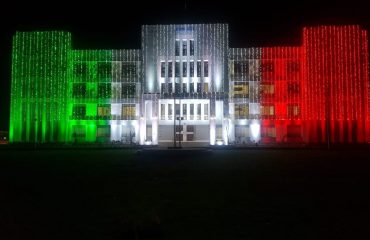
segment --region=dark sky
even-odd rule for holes
[[[103,0],[98,4],[90,2],[67,1],[55,0],[45,4],[31,1],[27,3],[16,1],[10,1],[6,7],[0,6],[2,16],[5,20],[0,21],[0,124],[0,130],[8,130],[9,123],[11,39],[15,31],[50,30],[66,30],[72,33],[73,47],[79,49],[83,48],[100,49],[140,48],[140,25],[146,24],[195,23],[229,23],[230,35],[230,47],[243,47],[299,44],[301,28],[306,25],[329,24],[360,24],[366,29],[370,30],[370,4],[365,1],[352,0],[352,1],[297,0],[292,3],[280,0],[273,3],[260,0],[246,0],[243,5],[241,0],[237,1],[231,0],[221,2],[188,0],[185,8],[185,0],[170,1],[158,0],[149,3],[139,0],[128,3],[122,0],[119,5],[113,1]]]

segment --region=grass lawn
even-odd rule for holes
[[[370,229],[370,197],[369,193],[370,173],[370,152],[366,150],[276,150],[272,149],[228,150],[214,150],[210,155],[199,155],[169,154],[165,155],[139,154],[132,150],[108,149],[101,150],[89,149],[74,150],[0,150],[0,239],[37,239],[41,238],[56,239],[365,239]]]

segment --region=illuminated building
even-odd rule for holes
[[[228,24],[194,24],[190,25],[146,25],[142,27],[142,49],[124,50],[78,50],[72,48],[70,33],[58,31],[38,32],[17,32],[13,39],[11,106],[9,138],[11,142],[107,142],[114,141],[153,145],[165,145],[173,142],[174,138],[184,144],[203,145],[226,145],[236,143],[282,143],[286,142],[323,143],[329,141],[335,143],[358,143],[370,141],[368,62],[367,32],[358,26],[327,26],[307,27],[303,29],[302,44],[298,46],[251,48],[231,48],[228,42]]]

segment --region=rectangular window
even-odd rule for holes
[[[233,65],[234,67],[233,72],[232,70],[232,75],[236,77],[240,77],[249,75],[249,61],[234,61]]]
[[[197,61],[197,77],[201,77],[201,61]]]
[[[126,84],[122,84],[122,97],[135,97],[136,95],[136,84],[130,84],[124,83]]]
[[[162,94],[165,93],[165,83],[161,83],[161,92]]]
[[[190,56],[194,56],[194,40],[190,40]]]
[[[266,94],[270,95],[274,94],[274,85],[272,84],[261,84],[261,92],[262,94]],[[288,91],[289,93],[289,88]]]
[[[245,82],[235,82],[233,88],[233,93],[235,98],[239,98],[248,97],[249,93],[249,84],[248,84]]]
[[[183,40],[182,43],[182,54],[183,56],[187,56],[187,40]]]
[[[194,77],[194,61],[190,61],[190,77]]]
[[[122,105],[122,118],[123,120],[127,120],[136,119],[136,108],[134,104],[126,104]]]
[[[298,61],[290,61],[288,62],[287,63],[287,72],[290,73],[294,73],[299,72],[300,68],[300,65]]]
[[[187,62],[184,62],[182,63],[183,67],[183,77],[187,77]]]
[[[197,120],[201,120],[201,104],[197,104]]]
[[[175,77],[180,77],[180,63],[181,62],[177,61],[175,63]]]
[[[173,88],[172,83],[168,83],[168,93],[172,93],[173,92]]]
[[[86,83],[74,83],[73,85],[72,96],[75,98],[85,98],[86,96]]]
[[[74,70],[74,75],[83,79],[85,79],[87,77],[88,73],[88,67],[86,63],[75,63],[74,65],[73,72]]]
[[[245,119],[249,118],[249,105],[247,104],[235,104],[234,115],[235,115],[235,119]]]
[[[129,78],[136,77],[138,74],[137,68],[139,67],[138,63],[134,62],[122,62],[122,69],[121,73],[123,78]]]
[[[270,127],[268,126],[261,129],[261,137],[275,138],[276,136],[276,131],[275,127]]]
[[[204,104],[204,120],[208,120],[208,104]]]
[[[181,92],[181,87],[180,83],[175,83],[175,93],[178,94]]]
[[[209,70],[208,61],[204,61],[204,77],[208,77],[209,75]]]
[[[274,70],[274,62],[270,61],[264,61],[266,62],[262,62],[262,67],[261,71],[264,72],[273,72]]]
[[[299,116],[300,111],[299,110],[299,106],[297,105],[288,105],[287,108],[287,113],[288,117],[295,117]]]
[[[172,104],[168,104],[168,119],[171,120],[172,120],[172,112],[173,108],[172,110]]]
[[[194,104],[190,104],[190,120],[193,120],[194,118]]]
[[[171,78],[173,77],[173,65],[172,61],[169,61],[168,64],[168,77]]]
[[[197,93],[201,93],[201,86],[202,84],[198,82],[197,85]]]
[[[209,85],[206,81],[204,84],[204,90],[202,91],[207,92],[209,91]]]
[[[161,62],[161,77],[164,78],[165,76],[165,62]]]
[[[111,130],[110,125],[98,125],[97,128],[97,136],[95,137],[100,138],[109,138],[110,136]]]
[[[109,62],[98,62],[97,67],[98,74],[98,78],[102,80],[104,79],[111,78],[112,74],[112,64]]]
[[[84,104],[76,104],[73,106],[72,113],[72,118],[75,119],[85,119],[86,117],[86,105]]]
[[[274,106],[272,105],[268,105],[264,106],[261,106],[261,115],[266,116],[273,116],[274,114]]]
[[[98,86],[98,98],[111,98],[111,84],[109,83],[100,83]]]
[[[175,104],[175,116],[178,117],[180,116],[180,104]]]
[[[99,119],[108,119],[111,114],[111,108],[109,104],[105,104],[103,105],[98,105],[97,112],[97,114]]]
[[[187,104],[183,104],[182,112],[182,116],[184,120],[187,120]]]
[[[175,42],[175,56],[179,56],[180,54],[180,40],[177,39]]]
[[[185,83],[183,83],[182,90],[183,93],[186,93],[187,91],[187,84]]]
[[[190,93],[194,93],[194,83],[189,83],[190,91]]]
[[[165,104],[161,104],[161,112],[160,110],[161,116],[161,120],[165,120]]]
[[[289,95],[292,95],[299,94],[300,90],[300,86],[299,83],[288,83],[287,86],[287,91]]]

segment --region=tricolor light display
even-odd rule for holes
[[[17,32],[13,39],[11,99],[10,128],[9,132],[10,142],[68,142],[72,143],[117,141],[126,143],[159,144],[173,141],[175,137],[185,142],[225,145],[229,144],[268,143],[357,143],[370,142],[370,133],[368,39],[367,32],[357,25],[304,27],[302,37],[302,44],[298,46],[242,48],[229,48],[227,24],[189,24],[185,25],[162,25],[142,26],[142,50],[72,50],[71,33],[60,31],[34,32]]]

